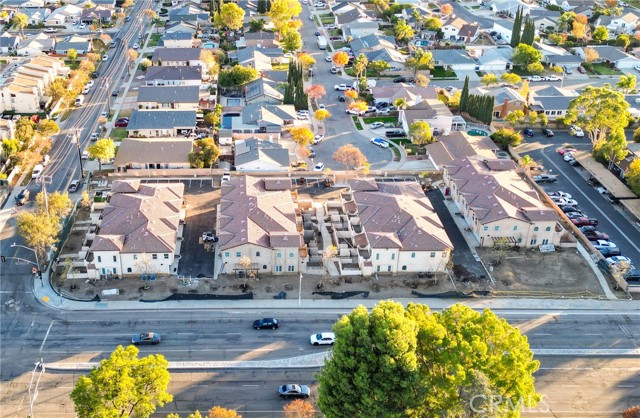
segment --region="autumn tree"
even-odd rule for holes
[[[314,406],[310,402],[299,399],[297,399],[284,406],[284,418],[315,418],[315,414],[316,412]]]
[[[331,117],[331,113],[328,110],[324,109],[319,109],[314,112],[314,118],[319,121],[321,122],[325,120],[327,118]]]
[[[599,44],[608,40],[609,38],[609,34],[607,28],[604,26],[599,26],[593,31],[592,36],[592,38]]]
[[[422,74],[417,74],[415,77],[415,84],[416,86],[425,87],[427,86],[430,80],[429,79],[426,75]]]
[[[448,16],[452,14],[453,12],[453,7],[450,5],[452,4],[445,3],[447,4],[443,4],[440,9],[440,13],[444,15],[444,16]]]
[[[395,39],[399,42],[406,44],[414,37],[415,33],[414,29],[409,25],[408,25],[404,19],[399,19],[394,26],[394,31]]]
[[[498,145],[503,149],[506,149],[510,146],[516,146],[520,144],[523,139],[521,134],[509,128],[501,128],[489,136]]]
[[[356,77],[356,78],[360,78],[365,71],[369,63],[368,59],[365,54],[359,54],[354,60],[353,59],[352,68]]]
[[[571,34],[576,38],[581,40],[585,38],[586,36],[586,24],[581,23],[577,21],[574,21],[572,27]]]
[[[389,63],[383,60],[375,60],[370,62],[367,69],[377,74],[379,74],[390,69],[391,67]]]
[[[498,84],[498,78],[495,74],[489,73],[485,73],[482,77],[480,82],[486,86],[488,86]]]
[[[139,56],[138,52],[135,50],[131,48],[129,48],[126,53],[126,57],[128,62],[129,62],[129,67],[127,68],[131,69],[136,60]]]
[[[237,87],[245,84],[258,78],[258,71],[252,67],[245,67],[241,65],[236,65],[229,69],[224,69],[220,71],[218,78],[219,85],[222,87]]]
[[[207,72],[210,76],[214,77],[218,75],[220,69],[217,57],[209,50],[203,49],[200,53],[200,60],[206,65]]]
[[[505,116],[505,120],[513,127],[514,127],[519,123],[523,121],[525,116],[524,112],[521,110],[516,110],[508,112]]]
[[[625,129],[629,122],[629,104],[625,99],[624,95],[620,92],[613,90],[608,83],[600,87],[595,87],[588,85],[581,93],[581,94],[570,102],[565,119],[565,123],[569,125],[573,124],[583,129],[587,134],[594,145],[600,141],[605,139],[610,133]]]
[[[271,6],[269,12],[269,16],[277,31],[279,31],[293,19],[301,13],[302,9],[300,2],[297,0],[273,0],[270,2]]]
[[[88,60],[82,60],[79,64],[78,69],[88,74],[92,73],[94,72],[96,68],[95,63],[87,59]]]
[[[307,96],[311,99],[317,100],[321,98],[326,95],[326,91],[323,85],[317,84],[313,84],[315,85],[312,85],[306,90]]]
[[[199,168],[203,168],[205,167],[212,168],[214,163],[217,161],[220,155],[220,151],[214,139],[209,137],[210,138],[204,138],[195,142],[195,147],[192,153],[189,154],[189,160],[192,167]]]
[[[101,164],[115,157],[116,147],[113,140],[107,138],[105,139],[101,139],[97,141],[92,145],[87,148],[90,158],[94,158],[98,160],[99,164],[99,172],[103,171],[102,170]]]
[[[207,418],[242,418],[242,416],[238,414],[235,410],[231,409],[224,408],[219,406],[214,406],[208,413]]]
[[[348,105],[348,109],[351,110],[361,113],[363,113],[367,111],[368,107],[367,103],[363,101],[358,101],[351,103]]]
[[[513,73],[503,73],[500,78],[503,82],[511,84],[518,84],[522,82],[522,78],[517,74]]]
[[[419,120],[412,123],[409,127],[409,136],[414,144],[425,145],[433,142],[433,139],[430,126],[426,121]]]
[[[616,88],[620,90],[625,94],[627,94],[631,91],[635,89],[636,85],[636,76],[632,74],[627,73],[620,76],[619,81],[615,85]]]
[[[588,47],[584,49],[584,58],[587,63],[591,63],[598,59],[599,55],[597,51],[594,48]]]
[[[66,53],[67,59],[68,59],[73,61],[77,59],[78,55],[77,50],[72,48],[68,50],[67,51],[67,55]]]
[[[344,164],[347,171],[351,167],[355,169],[362,166],[367,163],[367,159],[358,148],[351,144],[346,144],[337,149],[332,156],[333,160],[339,163]]]
[[[413,73],[414,78],[417,75],[418,71],[430,69],[432,62],[432,53],[421,49],[414,52],[413,56],[405,60],[405,68]]]
[[[288,29],[281,32],[281,37],[280,41],[282,48],[286,51],[296,51],[302,49],[302,39],[298,30]]]
[[[297,57],[297,59],[300,63],[302,65],[303,69],[305,69],[316,64],[316,60],[309,54],[305,52],[306,53],[299,53]]]
[[[10,26],[18,29],[21,31],[22,35],[24,35],[24,30],[28,25],[28,17],[25,13],[18,12],[14,14],[12,19],[10,23]]]
[[[76,415],[80,418],[109,417],[148,417],[156,410],[157,406],[161,407],[172,401],[173,396],[167,392],[170,376],[168,369],[168,362],[163,356],[159,354],[138,358],[139,351],[135,346],[131,345],[126,348],[118,346],[109,358],[101,360],[99,366],[93,369],[88,376],[80,376],[70,396],[75,406]]]
[[[314,138],[314,134],[309,128],[305,127],[295,127],[290,129],[290,133],[294,142],[301,147],[305,147],[313,143]]]
[[[629,35],[625,34],[620,34],[616,39],[616,44],[617,46],[621,46],[625,51],[629,46],[631,42]]]
[[[333,64],[340,68],[343,68],[348,64],[349,60],[349,56],[346,52],[342,51],[338,51],[333,54],[332,59]]]
[[[427,30],[432,31],[437,31],[441,28],[443,23],[442,22],[439,18],[435,17],[430,17],[425,20],[424,26]]]
[[[626,173],[625,176],[628,185],[631,189],[636,195],[640,196],[640,159],[636,158],[630,163],[629,168]]]

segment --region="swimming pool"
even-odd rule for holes
[[[467,130],[467,134],[471,136],[488,136],[488,133],[485,131],[478,129],[470,129],[468,132]]]
[[[222,118],[221,125],[223,129],[231,129],[232,127],[232,119],[237,115],[233,115],[229,114],[227,115],[223,115]]]

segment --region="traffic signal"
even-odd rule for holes
[[[1,257],[0,255],[0,259],[2,263],[5,263],[6,262],[6,258],[3,254]]]

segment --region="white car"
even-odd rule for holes
[[[331,67],[330,72],[332,74],[337,74],[339,71],[340,70],[336,67]]]
[[[335,334],[330,332],[323,332],[325,333],[320,333],[311,335],[310,338],[310,343],[315,346],[322,345],[333,345],[335,342]]]
[[[370,125],[371,130],[372,129],[377,129],[385,126],[383,122],[375,122]]]
[[[140,46],[138,43],[134,43],[133,45],[133,49],[136,49],[137,50]]]
[[[640,65],[636,65],[635,67],[634,65],[634,69],[639,72],[640,72]]]
[[[550,75],[552,76],[547,76],[543,79],[546,81],[561,81],[561,78],[555,75]]]
[[[375,137],[377,138],[371,138],[370,141],[371,144],[378,146],[382,148],[389,148],[389,143],[383,139],[381,138]]]
[[[40,177],[41,176],[44,169],[43,165],[42,164],[38,164],[33,168],[32,173],[32,179],[36,179]]]
[[[299,120],[302,120],[309,119],[309,112],[305,110],[301,110],[296,112],[296,115]]]
[[[326,62],[332,62],[332,57],[330,56],[326,56],[325,59]]]
[[[103,55],[102,57],[102,61],[107,61],[109,57],[107,56],[109,55]]]
[[[85,86],[82,91],[81,94],[85,95],[89,93],[90,92],[90,88],[89,86]]]
[[[326,108],[324,104],[319,104],[318,107],[318,109],[324,109]]]
[[[57,29],[53,28],[45,28],[44,33],[56,33],[57,31]]]
[[[95,82],[94,80],[89,80],[86,85],[86,87],[90,87],[94,86]]]
[[[314,5],[314,7],[316,7],[320,8],[325,7],[325,3],[320,2],[316,2]]]
[[[334,90],[339,91],[344,91],[348,90],[348,86],[345,84],[336,84],[338,85],[334,85]]]
[[[314,167],[313,171],[314,171],[318,172],[323,171],[325,166],[324,163],[317,163]]]
[[[539,76],[529,76],[527,80],[531,82],[538,82],[543,81],[543,78]]]
[[[79,28],[82,29],[83,29],[87,26],[86,23],[80,23]]]
[[[337,29],[337,26],[334,24],[330,24],[324,27],[329,30],[333,30]]]
[[[630,258],[623,256],[614,256],[610,257],[607,257],[606,260],[607,264],[611,267],[618,267],[623,263],[630,267],[629,268],[630,270],[634,270],[635,268],[632,264],[632,262]]]
[[[563,156],[563,158],[565,162],[569,162],[576,159],[575,158],[573,154],[574,153],[565,153]]]
[[[366,113],[365,111],[361,111],[354,109],[346,109],[346,113],[348,114],[360,116],[364,115]]]
[[[318,144],[324,139],[324,135],[317,135],[314,137],[313,144],[313,145],[317,145]]]
[[[562,191],[558,191],[556,192],[552,192],[548,194],[549,197],[553,199],[554,197],[559,198],[572,199],[572,195]]]
[[[576,126],[572,126],[570,129],[570,134],[577,137],[584,137],[584,132],[581,128]]]

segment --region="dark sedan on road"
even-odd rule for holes
[[[532,129],[528,128],[522,131],[523,135],[527,136],[528,137],[533,137],[534,135],[534,131]]]
[[[132,336],[132,343],[137,346],[138,345],[155,345],[161,343],[161,338],[160,334],[151,332],[147,332]]]
[[[309,386],[304,385],[290,384],[286,384],[288,385],[283,385],[279,387],[278,392],[279,390],[279,396],[283,398],[308,398],[310,395],[310,390]]]
[[[279,322],[277,319],[273,318],[263,318],[261,319],[255,320],[253,324],[254,329],[277,329],[279,326]]]
[[[555,135],[553,131],[550,129],[546,128],[542,130],[542,133],[547,137],[553,137]]]

